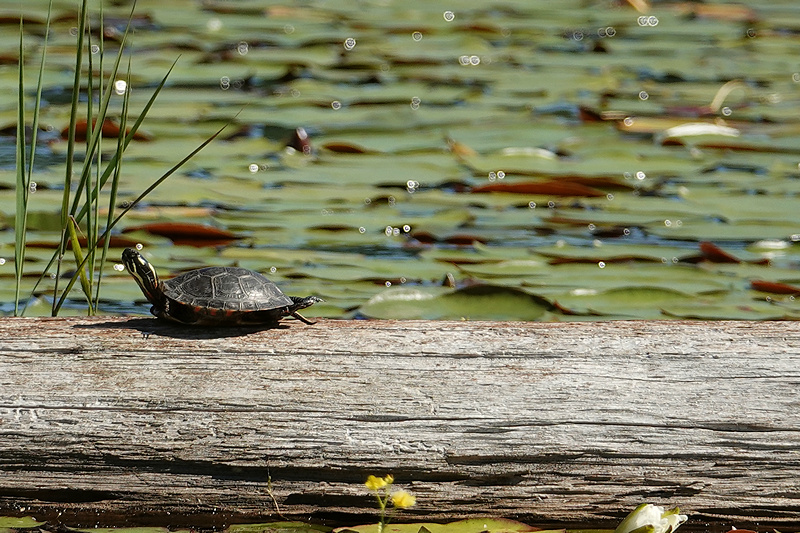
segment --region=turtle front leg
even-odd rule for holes
[[[158,318],[162,319],[169,322],[187,325],[194,325],[199,323],[199,317],[195,314],[187,312],[180,306],[174,306],[171,310],[169,301],[166,301],[161,309],[155,306],[151,307],[151,313]]]

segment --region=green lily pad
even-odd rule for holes
[[[445,524],[429,523],[416,523],[402,524],[390,523],[385,525],[383,529],[384,533],[526,533],[540,530],[539,529],[519,522],[507,519],[467,519]],[[379,524],[371,524],[358,526],[334,529],[334,533],[379,533]]]
[[[438,287],[424,288],[391,288],[383,291],[372,298],[359,309],[361,313],[371,318],[392,319],[462,319],[485,320],[540,320],[555,309],[553,305],[545,299],[514,288],[490,285],[478,285],[462,289],[452,290]]]
[[[652,319],[661,317],[661,308],[666,306],[680,304],[690,305],[689,302],[694,302],[697,298],[692,295],[673,289],[658,287],[637,287],[627,286],[622,288],[611,289],[596,293],[590,292],[564,296],[557,298],[560,304],[578,312],[592,312],[608,317],[622,317],[635,318],[640,317]]]
[[[228,533],[326,533],[332,531],[329,527],[301,522],[292,522],[287,521],[283,522],[275,522],[255,524],[238,524],[230,526],[224,531]]]
[[[133,527],[129,528],[93,528],[77,529],[74,531],[80,531],[84,533],[167,533],[171,530],[167,528],[161,527]],[[188,530],[185,530],[180,533],[188,533]]]
[[[32,517],[0,517],[0,529],[29,529],[38,527],[43,525],[47,522],[38,521]]]

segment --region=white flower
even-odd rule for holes
[[[687,516],[679,514],[679,508],[675,508],[665,511],[663,507],[657,506],[650,504],[641,504],[623,520],[615,530],[614,533],[671,533],[687,520]]]

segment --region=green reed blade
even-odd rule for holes
[[[123,96],[122,110],[120,120],[120,127],[117,140],[116,154],[118,155],[111,180],[111,188],[108,203],[108,212],[106,222],[106,228],[112,227],[122,165],[123,160],[121,156],[124,149],[125,134],[130,96],[130,91],[126,90]],[[103,242],[100,264],[105,265],[110,244],[110,238],[105,238],[101,241]],[[95,295],[95,309],[99,308],[100,288],[103,274],[103,270],[99,269]],[[126,87],[130,87],[131,77],[131,61],[129,57],[126,78]]]
[[[110,160],[100,179],[99,187],[103,188],[116,167],[117,160],[121,158],[124,151],[133,139],[138,130],[161,91],[165,85],[167,80],[180,58],[177,58],[170,67],[139,114],[134,124],[130,127],[130,131],[125,134],[125,140],[123,144],[122,150],[117,150]],[[75,215],[79,223],[86,215],[87,206],[85,204]]]
[[[103,187],[121,158],[124,150],[132,140],[139,127],[143,121],[146,115],[154,103],[156,98],[165,85],[170,74],[176,65],[179,58],[177,58],[170,67],[139,115],[133,126],[131,126],[130,130],[125,136],[122,151],[118,150],[112,157],[101,177],[100,182],[100,187]],[[62,248],[60,246],[54,253],[34,285],[34,292],[48,274],[47,273],[60,257]],[[79,222],[85,217],[88,206],[84,205],[81,209],[75,216],[76,220]],[[57,313],[63,303],[64,297],[57,304],[54,297],[54,312]],[[98,241],[107,236],[112,225],[108,227]],[[74,281],[68,285],[66,292],[68,293],[74,283]],[[217,137],[222,129],[211,138]],[[208,143],[205,143],[201,146],[203,147]],[[198,151],[198,148],[192,155]],[[118,220],[112,223],[116,224]]]
[[[19,64],[18,95],[17,142],[16,153],[16,191],[15,232],[15,305],[14,312],[15,316],[19,316],[19,300],[25,253],[27,213],[27,203],[29,187],[26,176],[25,167],[25,133],[24,68],[23,23],[23,18],[21,14],[20,19]]]
[[[86,187],[93,167],[91,163],[95,157],[99,157],[99,148],[102,137],[102,125],[106,118],[110,101],[114,87],[113,81],[117,75],[126,44],[129,31],[134,13],[132,9],[125,31],[122,36],[114,64],[110,72],[110,83],[103,89],[101,84],[102,98],[95,116],[90,118],[96,121],[96,126],[92,128],[91,135],[87,141],[87,153],[80,179],[79,189]],[[85,217],[92,201],[96,200],[96,196],[92,193],[92,197],[87,199],[80,210],[81,215],[76,218],[80,221]],[[80,203],[80,196],[76,195],[70,210],[71,215],[77,214]],[[113,164],[109,163],[103,175],[107,177],[113,170]],[[100,184],[100,189],[105,183],[104,179]],[[93,87],[90,81],[89,88]]]
[[[73,200],[73,205],[70,215],[70,238],[74,254],[77,241],[71,236],[74,232],[73,227],[78,224],[73,215],[76,203],[85,198],[84,202],[91,207],[91,177],[95,168],[99,169],[102,158],[102,128],[105,117],[99,115],[95,117],[93,106],[94,96],[94,55],[92,51],[93,43],[91,19],[87,23],[88,75],[86,79],[86,92],[87,96],[86,117],[87,139],[97,139],[96,145],[91,147],[89,143],[85,146],[85,154],[80,181]],[[87,285],[91,286],[94,265],[93,258],[94,254],[87,254],[89,258],[87,269],[80,270],[82,288],[89,301],[90,313],[91,315],[91,288],[87,293]],[[92,229],[96,220],[95,216],[96,210],[89,208],[87,212],[86,230],[87,244],[93,242],[93,234]],[[98,71],[101,84],[102,82],[103,72],[101,63]],[[101,17],[99,28],[102,43],[103,26]],[[79,257],[75,254],[77,265]],[[88,269],[88,280],[86,273]]]
[[[88,14],[87,0],[82,0],[79,12],[78,22],[75,69],[70,110],[70,118],[68,130],[67,151],[64,185],[64,190],[62,198],[61,217],[61,244],[66,243],[66,235],[68,223],[70,196],[72,181],[73,163],[75,148],[75,137],[78,113],[78,107],[80,92],[84,39]],[[57,249],[55,254],[56,264],[56,272],[53,293],[53,302],[52,315],[56,316],[57,312],[56,305],[58,294],[58,286],[64,251],[63,245]]]
[[[27,216],[32,175],[35,159],[42,95],[43,80],[52,9],[52,0],[49,2],[45,28],[44,45],[42,49],[42,56],[39,69],[32,124],[32,131],[30,143],[30,157],[26,167],[25,103],[24,80],[24,30],[23,17],[20,18],[19,62],[17,138],[16,161],[17,172],[16,189],[15,234],[15,294],[14,315],[18,317],[20,313],[19,304],[22,278],[24,271],[27,229]]]
[[[77,270],[76,274],[80,280],[82,289],[86,298],[89,307],[88,312],[89,316],[95,313],[92,305],[91,290],[91,286],[89,278],[86,271],[85,265],[89,259],[88,254],[85,258],[82,252],[78,235],[78,225],[74,218],[69,218],[68,234],[76,265],[80,265]]]
[[[119,223],[126,213],[134,207],[151,192],[178,170],[186,163],[215,139],[238,117],[238,113],[231,120],[218,130],[157,180],[143,192],[134,200],[127,205],[122,211],[108,226],[98,240],[98,242],[103,241],[109,238],[111,230]],[[54,307],[57,313],[63,305],[71,289],[79,277],[77,272],[70,280],[67,287],[59,298]],[[88,255],[78,266],[78,270],[83,268],[88,258]],[[89,246],[96,247],[97,242]]]

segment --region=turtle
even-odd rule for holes
[[[210,267],[193,270],[161,282],[155,269],[138,251],[127,247],[122,254],[122,262],[133,277],[152,306],[151,313],[159,318],[190,325],[220,326],[241,325],[264,325],[275,326],[284,317],[291,316],[309,325],[315,324],[297,312],[323,300],[317,296],[293,297],[285,295],[274,283],[258,272],[238,267]]]

